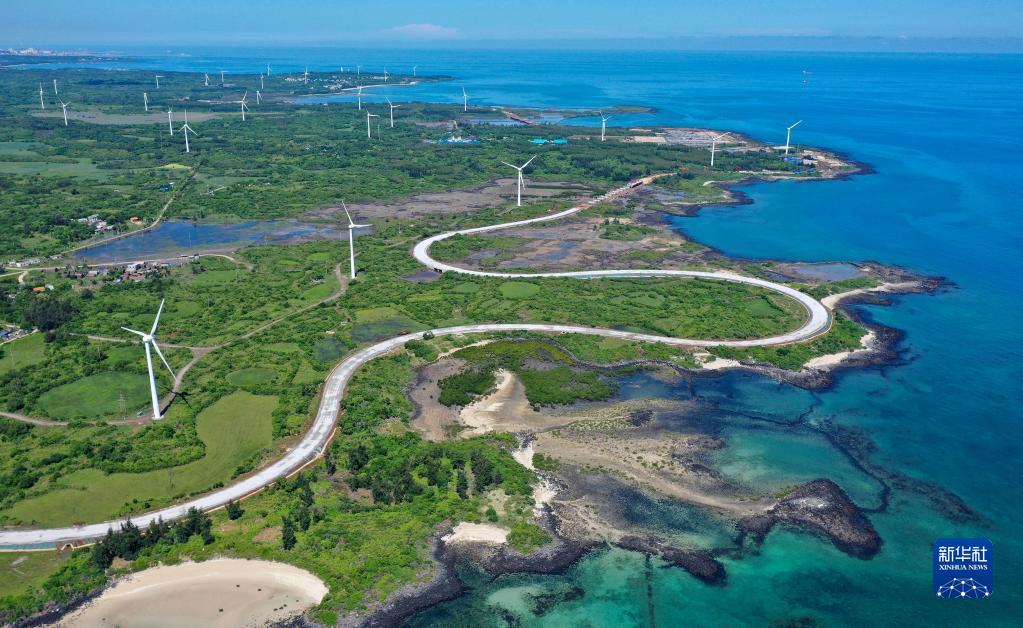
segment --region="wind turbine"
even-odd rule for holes
[[[188,139],[188,133],[198,136],[198,134],[188,125],[187,116],[187,109],[184,115],[184,123],[179,130],[183,133],[185,137],[185,141],[186,153],[190,153],[190,149]]]
[[[601,120],[601,142],[605,141],[606,125],[607,120],[613,116],[605,116],[601,110],[600,114]]]
[[[792,129],[801,124],[802,120],[800,120],[788,127],[787,128],[787,132],[785,150],[785,155],[787,156],[789,152],[790,146],[790,141],[791,133]]]
[[[220,71],[221,77],[221,85],[223,86],[225,83],[225,71],[223,70]]]
[[[172,124],[172,109],[169,108],[167,112],[168,117],[168,121],[169,131],[170,135],[173,136],[174,130]]]
[[[308,70],[308,66],[306,66],[303,74],[303,78],[304,82],[308,82],[309,71]]]
[[[360,77],[361,77],[361,65],[357,65],[357,76]]]
[[[53,82],[54,92],[56,96],[58,94],[57,85],[57,79],[53,79]]]
[[[366,114],[367,116],[367,137],[371,140],[371,124],[370,117],[379,117],[378,115],[370,113],[368,110]]]
[[[537,157],[535,155],[521,166],[516,166],[512,164],[502,161],[503,164],[513,168],[517,171],[517,206],[521,206],[521,194],[524,187],[524,181],[522,173],[525,167],[526,167]]]
[[[354,247],[354,229],[369,227],[372,225],[363,225],[355,224],[342,199],[342,205],[349,222],[348,229],[349,233],[350,255],[350,275],[352,279],[356,278],[355,258]]]
[[[264,89],[264,76],[261,72],[260,77],[260,84],[261,84],[260,88],[261,90]]]
[[[208,73],[204,73],[204,86],[208,87],[209,85],[209,78]]]
[[[40,105],[42,110],[45,110],[45,105],[43,95],[43,88],[41,82],[39,85],[39,89]]]
[[[710,166],[714,167],[716,149],[716,145],[718,141],[725,137],[729,135],[728,133],[724,133],[712,138],[712,144]]]
[[[387,69],[386,66],[384,67],[383,76],[384,82],[387,82],[389,77],[389,74]]]
[[[468,94],[465,88],[463,87],[462,86],[463,98],[463,103],[464,111],[467,112]]]
[[[269,76],[271,75],[271,67],[269,63],[268,62],[266,66],[267,70],[266,75]]]
[[[160,77],[161,79],[161,75],[157,75],[159,74],[155,75],[156,88],[158,89],[160,88],[159,81]]]
[[[416,74],[418,65],[414,65],[413,68],[413,77],[416,77]]]
[[[394,128],[394,121],[393,110],[400,107],[400,105],[393,105],[388,97],[387,100],[390,110],[390,128]]]
[[[158,395],[152,357],[152,351],[155,351],[170,373],[172,377],[176,377],[173,370],[165,358],[157,344],[155,336],[162,311],[166,299],[162,300],[149,334],[125,327],[121,328],[125,330],[141,337],[146,354],[152,404],[153,408],[153,419],[157,420],[161,419]]]
[[[261,104],[261,95],[259,90],[257,90],[256,93],[256,100],[257,104]]]
[[[358,104],[358,108],[361,112],[362,108],[362,91],[363,89],[361,85],[359,85],[357,90]]]
[[[70,103],[64,103],[63,101],[59,101],[62,107],[63,113],[63,117],[66,128],[68,126],[67,111],[67,107],[68,107]]]
[[[148,96],[146,92],[143,93],[144,99],[144,104],[145,112],[149,113],[148,112]]]
[[[235,103],[240,104],[241,114],[243,123],[245,120],[245,113],[248,109],[246,102],[247,98],[247,90],[240,101],[234,101]]]

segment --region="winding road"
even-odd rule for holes
[[[826,332],[832,323],[829,310],[817,300],[790,287],[764,280],[731,273],[675,270],[607,270],[555,273],[505,273],[470,270],[443,263],[430,257],[429,249],[436,242],[457,235],[475,234],[565,218],[596,204],[617,198],[655,180],[656,175],[631,183],[587,202],[557,213],[530,219],[442,233],[419,242],[411,251],[414,257],[429,268],[469,275],[508,278],[566,277],[585,278],[610,277],[665,277],[698,278],[736,282],[776,291],[801,303],[807,310],[808,318],[798,330],[767,338],[740,340],[685,339],[574,325],[513,323],[509,324],[475,324],[430,330],[435,336],[514,331],[585,334],[690,347],[730,346],[741,347],[776,345],[808,340]],[[357,351],[340,362],[326,378],[319,407],[311,428],[298,443],[276,462],[231,485],[184,503],[131,518],[141,528],[158,518],[168,521],[183,517],[191,509],[212,510],[253,494],[304,467],[322,454],[335,429],[345,390],[355,372],[367,362],[403,346],[409,340],[422,338],[426,332],[418,332],[388,339]],[[0,531],[0,550],[35,549],[55,549],[70,543],[88,542],[106,534],[107,529],[121,525],[122,519],[95,524],[61,528]]]

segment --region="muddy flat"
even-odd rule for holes
[[[495,207],[516,200],[516,179],[509,177],[494,180],[482,186],[439,192],[424,193],[385,201],[348,204],[349,209],[353,214],[367,218],[382,218],[386,217],[409,218],[433,215],[462,214]],[[541,187],[533,187],[528,184],[523,193],[523,203],[534,202],[547,198],[565,198],[573,200],[582,200],[590,195],[590,190],[571,182],[543,182]],[[307,217],[317,219],[332,219],[341,211],[340,206],[322,208],[309,213]]]

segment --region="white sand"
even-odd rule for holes
[[[873,331],[869,331],[860,339],[860,343],[863,348],[857,350],[819,356],[811,359],[804,364],[804,369],[810,369],[823,370],[838,364],[852,356],[866,353],[870,351],[873,345],[876,336]]]
[[[498,545],[506,543],[509,531],[492,524],[480,524],[468,522],[460,522],[449,534],[442,537],[442,541],[446,543],[471,542],[480,542]]]
[[[707,352],[697,352],[692,355],[700,362],[701,368],[705,370],[718,370],[738,367],[742,366],[740,362],[736,360],[723,358],[715,356]]]
[[[821,303],[827,308],[832,310],[843,300],[851,296],[872,292],[885,293],[914,287],[918,284],[914,282],[900,282],[898,283],[886,283],[870,288],[865,288],[852,290],[827,296],[821,299]]]
[[[107,590],[93,602],[60,621],[57,626],[74,627],[175,628],[197,626],[231,628],[245,626],[260,626],[296,615],[319,603],[329,591],[324,583],[311,573],[290,565],[268,561],[229,559],[217,559],[204,562],[155,567],[136,573]]]
[[[493,392],[466,405],[460,412],[460,422],[469,428],[461,433],[461,437],[470,437],[484,434],[493,431],[509,409],[504,407],[515,395],[515,389],[516,379],[511,372],[499,369],[496,373],[496,384]]]

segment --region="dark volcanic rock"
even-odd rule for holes
[[[764,514],[745,518],[739,522],[740,540],[749,534],[760,542],[778,522],[785,522],[824,533],[839,549],[853,556],[865,559],[873,557],[881,548],[882,540],[868,519],[839,486],[827,479],[818,479],[803,485]]]
[[[684,569],[695,577],[708,584],[723,586],[726,580],[726,572],[724,566],[705,551],[680,549],[660,542],[653,539],[636,536],[624,536],[614,544],[622,548],[645,553],[651,555],[659,556],[668,562]]]

